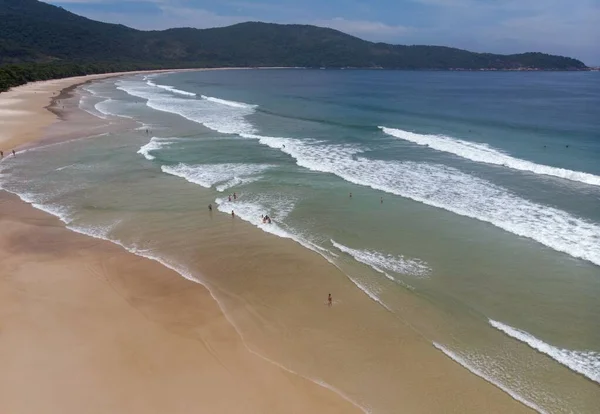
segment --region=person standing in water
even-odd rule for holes
[[[0,158],[3,158],[3,151],[0,150]]]
[[[332,305],[332,296],[330,292],[328,295],[328,306],[331,307]]]
[[[228,197],[228,201],[231,202],[232,200],[232,198],[230,194]]]
[[[233,210],[232,209],[231,214],[232,218],[235,218],[235,214]]]
[[[209,211],[213,212],[212,211],[212,204],[209,204],[208,207]]]
[[[349,198],[352,198],[352,193],[350,192],[349,194]]]
[[[237,200],[237,195],[234,191],[233,196],[234,200]]]
[[[13,157],[17,155],[16,154],[14,150],[12,150]]]
[[[380,202],[382,205],[383,203],[383,197],[381,197]]]

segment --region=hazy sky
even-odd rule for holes
[[[203,28],[228,25],[249,20],[282,23],[303,23],[331,27],[368,40],[402,44],[430,44],[452,46],[471,50],[501,53],[515,53],[534,51],[577,57],[589,65],[600,65],[600,0],[339,0],[95,0],[45,0],[92,19],[123,24],[140,29],[163,29],[173,27],[192,27]]]

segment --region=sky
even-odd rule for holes
[[[535,51],[578,58],[588,65],[600,65],[600,0],[342,0],[73,0],[44,0],[47,2],[92,19],[125,25],[144,30],[150,30],[183,27],[205,28],[229,25],[246,21],[311,24],[333,28],[367,40],[399,44],[425,44],[451,46],[473,51],[510,54]]]

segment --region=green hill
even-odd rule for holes
[[[61,8],[35,0],[0,0],[0,66],[6,72],[6,65],[19,65],[11,68],[12,75],[0,74],[0,91],[10,78],[40,76],[40,72],[53,72],[53,76],[60,76],[59,72],[84,72],[123,69],[234,66],[270,66],[343,67],[444,70],[451,69],[510,69],[535,68],[545,70],[581,70],[586,68],[582,62],[574,59],[537,53],[502,55],[471,52],[453,48],[434,46],[407,46],[368,42],[335,30],[306,25],[284,25],[249,22],[222,28],[204,29],[179,28],[162,31],[140,31],[123,26],[94,21],[69,12]]]

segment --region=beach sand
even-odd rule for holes
[[[218,304],[204,286],[187,280],[158,263],[129,253],[116,245],[68,231],[60,221],[2,192],[0,207],[0,412],[19,413],[139,413],[189,413],[194,412],[259,413],[358,412],[362,411],[339,394],[304,377],[317,378],[340,389],[375,412],[404,413],[515,413],[531,411],[503,392],[449,359],[407,324],[374,303],[338,270],[319,256],[290,241],[261,233],[250,225],[218,216],[199,242],[197,265],[207,276],[207,286],[221,299]],[[1,148],[9,149],[36,141],[87,136],[115,127],[99,121],[78,109],[66,88],[104,75],[31,84],[0,95]],[[335,292],[336,305],[331,309],[322,305],[327,291]],[[406,312],[421,312],[407,293]],[[225,264],[218,256],[223,249],[235,253]],[[50,112],[46,108],[53,97],[57,101]],[[295,375],[284,366],[305,376]]]

